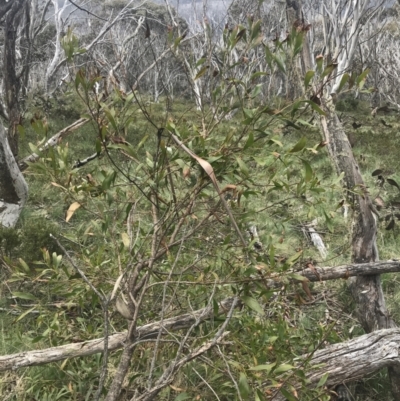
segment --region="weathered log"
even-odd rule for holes
[[[378,371],[383,368],[400,368],[400,362],[399,348],[400,340],[400,328],[376,330],[375,331],[345,342],[331,345],[321,350],[316,351],[311,360],[310,364],[316,367],[307,374],[310,388],[316,386],[323,375],[328,374],[326,385],[332,387],[342,383],[354,381]],[[287,399],[278,394],[274,399],[278,401]],[[299,359],[303,360],[308,357],[305,355]]]
[[[27,351],[0,357],[0,371],[15,370],[24,367],[40,365],[72,358],[92,355],[104,351],[104,337],[98,339],[77,343],[73,343],[41,350]],[[165,334],[172,330],[179,330],[188,328],[198,321],[202,322],[208,320],[214,316],[214,308],[210,306],[179,316],[170,318],[160,322],[151,323],[137,328],[137,341],[153,339],[157,337],[160,331]],[[108,339],[108,349],[111,351],[119,349],[123,347],[127,332],[112,334]],[[219,303],[220,309],[220,313],[224,313],[228,312],[235,298],[227,298]]]
[[[312,371],[308,377],[311,383],[317,383],[323,374],[329,373],[327,385],[333,385],[354,380],[370,374],[386,367],[396,366],[400,367],[400,357],[399,353],[400,343],[400,328],[376,330],[375,331],[345,342],[331,345],[315,353],[310,364],[317,365],[316,370]]]
[[[353,264],[330,267],[314,267],[305,269],[302,271],[298,272],[298,274],[307,278],[311,282],[332,280],[341,278],[346,279],[350,277],[361,276],[379,275],[386,273],[400,272],[400,260],[389,260],[387,261],[380,261],[369,263]]]

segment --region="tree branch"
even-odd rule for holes
[[[66,136],[77,129],[89,122],[91,119],[81,118],[80,119],[71,124],[54,135],[42,146],[39,148],[40,152],[43,152],[49,148],[55,146]],[[24,171],[28,166],[28,162],[32,163],[37,161],[41,156],[35,153],[34,153],[30,155],[19,161],[19,166],[21,171]]]

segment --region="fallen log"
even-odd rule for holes
[[[385,329],[372,332],[342,343],[330,345],[323,349],[315,352],[310,361],[311,369],[307,375],[306,375],[309,383],[308,388],[316,386],[323,375],[328,374],[326,385],[329,387],[333,387],[339,384],[353,381],[378,371],[383,368],[394,367],[400,368],[400,357],[399,353],[400,341],[400,328]],[[278,393],[274,399],[278,401],[287,399]],[[308,356],[304,355],[298,359],[303,362]],[[311,366],[315,366],[314,370]]]
[[[55,347],[39,350],[28,351],[2,356],[0,358],[0,371],[15,370],[24,367],[40,365],[72,358],[92,355],[104,351],[104,338],[101,338],[78,343],[73,343]],[[212,305],[189,313],[166,319],[161,322],[150,323],[140,327],[137,330],[137,340],[140,341],[152,339],[157,337],[159,333],[166,334],[172,330],[179,330],[191,327],[194,323],[207,321],[214,316],[214,310]],[[127,332],[122,332],[108,336],[108,349],[111,351],[123,348]],[[224,313],[228,312],[235,298],[227,298],[219,303],[219,312]]]
[[[389,260],[387,261],[380,261],[368,263],[356,264],[352,264],[330,267],[311,267],[295,273],[306,278],[311,282],[325,281],[343,278],[346,279],[350,277],[359,276],[378,275],[386,273],[400,272],[400,260]]]

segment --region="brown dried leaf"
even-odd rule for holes
[[[81,206],[80,203],[76,202],[75,202],[71,204],[67,211],[66,216],[66,222],[70,222],[69,221],[77,209]]]

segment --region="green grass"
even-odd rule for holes
[[[116,268],[109,260],[109,252],[101,239],[102,227],[92,227],[88,236],[87,224],[95,212],[100,214],[104,198],[93,199],[91,204],[100,209],[86,210],[80,208],[69,222],[65,222],[65,213],[71,203],[84,195],[78,193],[75,200],[48,181],[68,180],[68,175],[60,177],[34,174],[28,168],[26,176],[30,187],[30,196],[16,231],[15,247],[6,251],[12,268],[21,274],[20,280],[9,283],[14,290],[31,292],[44,304],[60,301],[78,303],[76,307],[49,312],[43,304],[44,315],[41,320],[31,314],[17,323],[15,317],[5,315],[0,336],[1,352],[3,354],[75,340],[82,340],[101,336],[98,301],[85,299],[88,291],[80,278],[71,279],[72,269],[68,266],[54,267],[49,260],[43,260],[41,248],[58,252],[47,236],[50,232],[71,239],[68,247],[92,277],[101,281],[105,270]],[[332,188],[331,183],[335,177],[326,149],[310,157],[311,165],[325,191],[321,197],[308,193],[305,200],[289,193],[284,206],[281,192],[270,192],[262,187],[275,167],[262,168],[255,162],[250,162],[251,177],[259,193],[242,199],[242,205],[232,210],[244,226],[250,222],[256,222],[261,240],[268,252],[274,246],[276,255],[288,257],[298,248],[304,250],[298,266],[311,259],[323,266],[341,265],[349,261],[350,253],[349,221],[344,221],[339,210],[335,211],[335,207],[343,196],[338,187]],[[326,341],[337,342],[363,333],[353,316],[351,301],[344,281],[312,285],[315,302],[306,305],[307,295],[297,286],[290,286],[286,295],[270,301],[269,308],[272,312],[286,310],[292,316],[293,338],[305,338],[300,342],[293,341],[293,352],[306,352],[317,334],[312,330],[334,325]],[[394,170],[390,177],[400,183],[400,160],[397,154],[399,120],[397,116],[383,117],[392,129],[387,129],[380,121],[367,115],[365,105],[358,105],[354,112],[342,114],[346,130],[355,134],[357,141],[354,152],[371,195],[379,195],[386,201],[399,199],[399,189],[386,183],[382,189],[378,188],[371,174],[377,168]],[[83,399],[80,395],[90,392],[99,368],[99,356],[2,374],[0,384],[0,389],[6,390],[12,381],[16,399],[54,399]],[[201,118],[194,106],[178,100],[168,112],[164,102],[146,105],[147,110],[157,126],[164,126],[167,120],[174,121],[183,137],[190,135],[194,126],[201,127]],[[67,169],[78,159],[82,159],[95,152],[96,128],[89,124],[72,134],[60,146],[68,144]],[[276,320],[281,312],[277,312],[270,321],[256,323],[261,336],[246,344],[250,358],[257,359],[253,364],[267,362],[263,349],[269,345],[268,338],[276,334]],[[148,149],[155,149],[157,129],[143,117],[137,116],[122,134],[135,146],[148,134]],[[316,218],[329,252],[327,261],[322,261],[319,254],[303,235],[299,226]],[[308,128],[301,132],[277,127],[276,136],[288,150],[305,134],[310,148],[320,141],[318,128]],[[382,259],[397,258],[398,226],[392,231],[385,230],[385,223],[381,221],[378,243]],[[399,320],[400,294],[397,289],[398,274],[381,277],[389,309],[395,319]],[[47,268],[52,271],[46,287],[29,283],[29,273],[23,272],[18,257],[25,259],[35,274]],[[223,122],[215,133],[208,139],[209,143],[220,143],[230,132],[238,129],[242,117],[238,115],[232,120]],[[380,374],[362,381],[364,390],[372,400],[378,399],[378,389],[382,397],[385,377]],[[79,173],[83,177],[89,173],[93,176],[108,168],[108,159],[104,157],[83,167]],[[240,340],[257,321],[257,317],[251,313],[233,326]],[[50,113],[47,118],[50,129],[47,136],[51,136],[73,120]],[[210,243],[223,240],[230,230],[228,226],[219,225],[216,233],[210,225]],[[247,153],[247,157],[272,158],[270,149],[257,146]],[[27,122],[25,142],[36,144],[42,139]],[[239,173],[222,170],[221,177],[228,177],[221,185],[239,181]],[[2,286],[3,308],[11,308],[10,289]],[[225,274],[221,258],[215,255],[215,274]],[[290,174],[289,182],[295,182],[304,172],[300,162],[299,169]],[[112,151],[123,168],[129,168],[129,160]],[[188,243],[188,247],[198,248],[204,242],[200,237]],[[355,118],[364,125],[356,131],[350,126]],[[147,215],[140,216],[143,231],[149,224]],[[141,318],[143,322],[151,320],[154,314],[149,305],[149,313]],[[330,224],[322,217],[324,210],[332,213]],[[115,327],[124,328],[124,322],[113,316]],[[21,144],[22,156],[30,153],[29,146]],[[95,267],[93,272],[89,270],[90,257]],[[140,160],[145,162],[146,153],[139,153]],[[71,180],[78,183],[79,175],[72,175]],[[111,215],[116,212],[111,205],[108,210]],[[32,345],[32,338],[39,338],[38,343]],[[194,271],[189,280],[198,279]],[[282,352],[287,345],[277,344]],[[57,295],[52,294],[52,288],[57,289]],[[205,299],[198,299],[199,304],[204,304]],[[164,268],[168,270],[169,264],[166,260]],[[178,299],[185,306],[186,299]],[[288,322],[280,322],[282,329]],[[113,236],[118,238],[120,233],[116,231]],[[34,264],[37,259],[43,264]],[[119,225],[116,230],[126,228]],[[112,282],[104,284],[112,287]],[[197,382],[193,379],[194,389]]]

